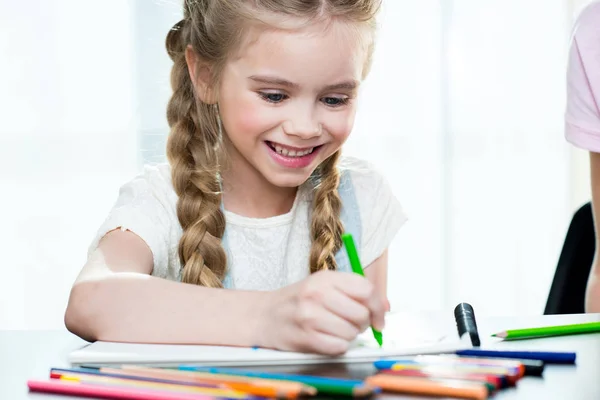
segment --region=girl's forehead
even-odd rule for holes
[[[251,29],[240,47],[237,57],[231,61],[230,67],[242,73],[244,71],[251,74],[257,71],[263,71],[279,75],[283,78],[301,84],[307,82],[319,84],[320,80],[330,85],[332,79],[337,81],[341,78],[360,80],[367,55],[366,34],[356,27],[346,23],[331,22],[326,25],[320,24],[312,24],[299,29],[290,30],[272,29]]]

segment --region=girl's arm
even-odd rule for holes
[[[132,232],[117,229],[104,236],[99,245],[83,268],[72,288],[65,315],[65,323],[68,330],[89,341],[97,340],[127,342],[168,343],[202,343],[206,344],[255,346],[258,342],[263,311],[267,304],[268,292],[250,291],[233,291],[209,288],[167,280],[150,276],[153,268],[152,253],[144,241]]]
[[[596,251],[591,271],[589,277],[586,293],[585,312],[600,312],[600,224],[600,154],[595,152],[590,152],[590,166],[592,201],[592,206],[594,218],[594,224],[596,235]]]

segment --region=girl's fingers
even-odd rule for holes
[[[360,332],[358,328],[353,324],[325,308],[321,306],[322,307],[311,307],[309,312],[305,315],[300,315],[301,320],[301,324],[306,332],[311,332],[316,331],[348,341],[354,340]]]
[[[332,277],[332,285],[337,289],[349,297],[350,297],[361,303],[366,304],[373,294],[374,287],[372,283],[366,278],[357,274],[351,273],[343,273],[335,272],[329,275]]]
[[[365,305],[358,302],[344,293],[334,289],[329,291],[323,295],[323,304],[325,308],[333,314],[353,325],[360,333],[369,326],[371,317],[369,309]]]
[[[317,331],[311,333],[308,337],[307,350],[326,355],[334,356],[343,354],[350,348],[350,341],[341,338],[336,336],[321,332],[315,332]]]
[[[386,299],[379,295],[375,294],[369,300],[368,305],[370,312],[370,318],[371,324],[375,330],[383,330],[385,325],[385,316],[387,305]]]

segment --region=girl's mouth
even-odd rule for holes
[[[320,145],[313,147],[309,147],[301,148],[286,146],[275,142],[265,141],[267,147],[271,156],[276,163],[285,168],[304,168],[310,165],[317,156],[317,155],[324,145]]]
[[[266,144],[275,152],[283,156],[292,158],[297,157],[302,157],[311,154],[315,150],[321,147],[322,145],[317,146],[313,147],[301,148],[295,148],[282,145],[274,142],[266,141]]]

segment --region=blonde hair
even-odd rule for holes
[[[221,191],[219,174],[224,162],[219,114],[216,105],[203,102],[195,93],[185,57],[185,49],[190,45],[200,60],[211,66],[210,85],[216,91],[222,69],[229,56],[240,46],[245,28],[252,22],[273,27],[274,21],[261,19],[266,16],[279,21],[301,20],[308,24],[316,21],[339,20],[351,24],[364,25],[374,33],[376,16],[381,0],[184,0],[184,19],[176,24],[168,34],[166,42],[167,51],[174,63],[171,74],[172,95],[167,108],[167,118],[171,130],[167,144],[167,157],[171,165],[173,186],[178,196],[177,214],[184,233],[179,243],[179,256],[182,266],[182,282],[220,288],[226,273],[227,258],[221,242],[225,228],[225,219],[221,206]],[[311,178],[315,185],[311,230],[310,272],[336,268],[335,254],[341,247],[342,223],[340,219],[341,201],[338,192],[340,173],[337,166],[340,155],[339,150],[326,160],[316,169]],[[371,61],[374,40],[369,40],[366,63],[363,76],[367,74]]]

